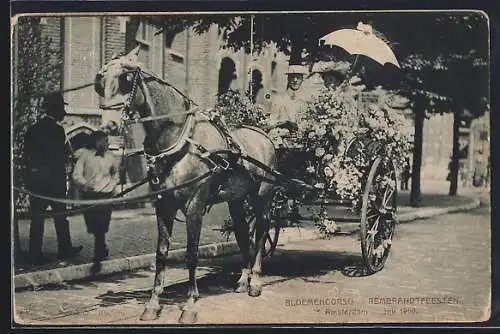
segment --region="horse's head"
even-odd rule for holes
[[[119,56],[113,56],[111,60],[100,69],[95,78],[94,88],[97,93],[104,98],[104,105],[108,106],[119,105],[128,105],[131,109],[143,105],[145,101],[144,95],[140,87],[136,87],[140,84],[140,73],[141,65],[138,60],[138,56],[140,49],[140,45],[127,54]]]

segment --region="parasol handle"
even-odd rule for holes
[[[349,71],[349,72],[353,72],[354,69],[358,61],[359,56],[360,55],[356,54],[355,59],[352,66],[351,67]]]

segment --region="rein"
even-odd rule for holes
[[[90,206],[109,205],[124,204],[128,203],[132,201],[142,200],[169,192],[171,192],[187,187],[196,183],[208,177],[213,172],[209,171],[194,178],[193,178],[182,184],[171,187],[164,187],[149,193],[132,197],[124,198],[115,198],[96,200],[76,200],[57,198],[46,196],[40,195],[32,192],[26,189],[22,188],[12,187],[16,190],[34,197],[53,202],[56,202],[64,204],[79,205],[86,205]],[[131,186],[135,188],[139,186],[138,185]],[[128,189],[127,188],[127,192],[132,190]],[[140,183],[145,180],[138,182]],[[150,179],[145,179],[148,181]],[[147,182],[141,183],[143,184]]]
[[[143,70],[139,67],[136,69],[127,71],[122,74],[134,73],[134,76],[132,89],[126,101],[117,103],[110,105],[99,105],[100,110],[117,110],[123,112],[122,119],[127,123],[141,123],[174,117],[184,115],[194,114],[200,108],[196,108],[180,113],[173,113],[165,115],[155,116],[150,116],[130,119],[129,113],[132,103],[136,96],[139,79],[144,80],[143,74],[146,74],[150,78],[158,82],[166,85],[172,88],[191,104],[198,106],[198,105],[195,101],[173,85],[155,75]]]
[[[164,115],[154,116],[142,117],[142,118],[123,120],[128,124],[135,124],[142,123],[164,119],[171,118],[179,116],[195,114],[198,112],[199,108],[195,108],[184,112],[174,113]]]
[[[182,184],[171,187],[164,187],[146,194],[125,198],[120,197],[151,180],[148,177],[142,180],[118,194],[114,196],[114,198],[98,200],[76,200],[57,198],[36,194],[26,189],[14,187],[13,188],[18,191],[37,198],[53,202],[74,205],[82,205],[83,207],[75,209],[40,215],[46,217],[72,214],[82,212],[88,209],[103,205],[111,205],[124,204],[142,201],[142,200],[178,190],[188,187],[208,177],[214,173],[214,169],[194,178],[193,178]],[[275,178],[274,180],[264,176],[256,176],[260,179],[266,182],[276,184],[283,180],[283,174],[269,167],[260,161],[245,154],[241,154],[240,158],[247,161],[270,174]],[[293,183],[298,186],[302,187],[306,190],[313,190],[313,187],[299,180],[292,179],[285,182]],[[220,150],[212,153],[215,154],[229,153],[232,151],[224,150]]]
[[[65,89],[52,91],[50,92],[44,91],[40,91],[29,94],[19,94],[16,98],[15,96],[14,100],[19,101],[24,101],[28,100],[32,97],[33,97],[37,98],[46,96],[52,93],[65,93],[69,92],[83,89],[89,87],[94,86],[94,82],[90,83],[89,83],[74,87]]]
[[[221,150],[213,152],[208,152],[204,147],[190,139],[190,127],[187,123],[192,123],[194,114],[199,114],[210,120],[209,116],[199,110],[198,105],[173,85],[154,75],[144,71],[138,67],[125,73],[134,72],[133,86],[126,101],[110,105],[100,105],[99,108],[103,110],[118,110],[122,111],[122,118],[123,124],[127,124],[142,123],[175,117],[177,116],[188,115],[188,121],[183,129],[183,133],[175,144],[155,155],[149,154],[143,150],[134,153],[133,155],[145,155],[150,168],[163,157],[171,154],[186,143],[190,143],[201,152],[200,157],[213,163],[216,167],[201,175],[193,178],[182,184],[171,187],[163,187],[154,191],[141,195],[126,198],[120,197],[131,191],[148,182],[153,185],[159,184],[159,178],[154,173],[111,198],[99,200],[76,200],[50,197],[37,194],[26,189],[14,187],[15,190],[44,200],[70,205],[77,205],[82,207],[62,212],[56,212],[49,214],[44,214],[41,216],[55,216],[81,212],[88,209],[102,205],[115,205],[136,202],[156,196],[160,199],[162,194],[174,191],[188,187],[216,173],[219,167],[225,170],[230,166],[225,167],[210,159],[225,153],[234,153],[233,151],[227,150]],[[156,116],[148,116],[140,118],[131,118],[130,110],[134,101],[141,78],[144,80],[142,74],[146,74],[151,78],[172,88],[187,100],[196,106],[186,111]],[[269,167],[260,161],[253,158],[244,153],[240,152],[239,155],[240,159],[244,160],[271,174],[274,180],[264,176],[258,175],[257,177],[262,180],[269,183],[278,183],[283,182],[283,174]],[[291,182],[308,189],[312,187],[298,180],[288,180]],[[146,86],[144,94],[148,95]]]
[[[143,153],[147,161],[148,169],[156,174],[155,169],[156,162],[168,156],[175,154],[183,148],[190,136],[194,122],[193,115],[198,114],[208,117],[204,113],[200,112],[198,105],[181,91],[171,84],[155,75],[143,70],[139,66],[134,69],[126,71],[120,75],[134,73],[132,88],[125,102],[116,103],[111,105],[100,105],[100,109],[105,110],[120,110],[122,113],[121,117],[124,125],[143,123],[172,118],[179,116],[188,116],[183,128],[180,136],[176,142],[169,147],[164,149],[157,153],[150,154],[144,150]],[[151,79],[166,85],[171,88],[183,97],[185,101],[197,106],[186,111],[155,116],[135,117],[136,113],[131,112],[132,106],[136,97],[137,89],[141,86],[147,103],[148,97],[150,100],[149,90],[145,82],[146,79]],[[152,184],[159,184],[159,176],[152,176]],[[154,108],[150,107],[150,108],[154,115]],[[145,73],[148,77],[144,77]]]

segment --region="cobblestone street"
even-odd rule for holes
[[[330,240],[314,240],[280,246],[274,256],[264,264],[265,282],[262,295],[257,298],[231,292],[237,276],[239,257],[235,256],[203,261],[199,273],[203,277],[199,282],[201,298],[198,303],[198,324],[247,323],[302,323],[467,322],[486,321],[490,315],[490,207],[483,207],[469,212],[445,215],[398,226],[392,252],[384,270],[373,275],[365,276],[361,266],[360,248],[356,236],[340,236]],[[67,324],[145,324],[138,320],[152,288],[152,271],[139,271],[119,275],[92,282],[82,282],[34,291],[19,292],[15,294],[17,321],[24,323]],[[179,267],[169,270],[167,281],[172,285],[166,288],[161,302],[164,307],[160,317],[154,324],[176,324],[187,288],[183,282],[188,272]]]

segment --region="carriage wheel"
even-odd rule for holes
[[[372,164],[365,186],[364,194],[362,199],[360,228],[362,253],[364,262],[370,274],[380,271],[384,266],[390,251],[394,231],[396,223],[396,212],[397,208],[396,203],[397,187],[395,170],[393,164],[388,160],[381,157],[377,157]]]
[[[358,138],[356,137],[351,140],[348,144],[343,155],[350,158],[357,162],[360,162],[364,160],[365,156],[365,146],[362,141]]]
[[[266,232],[264,237],[265,239],[264,249],[264,253],[263,258],[270,256],[272,256],[277,246],[280,230],[280,225],[275,223],[277,222],[271,219],[268,231]],[[256,226],[255,222],[256,222],[255,216],[251,216],[248,221],[249,225],[249,229],[250,247],[252,247],[255,252],[257,251],[256,246]]]

